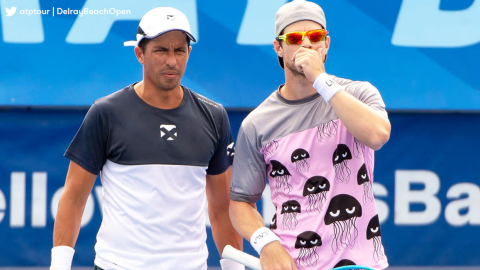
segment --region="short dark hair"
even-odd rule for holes
[[[279,43],[282,48],[282,41],[284,40],[278,39],[277,40]],[[280,36],[284,34],[284,29],[283,29],[278,36]]]
[[[151,40],[152,39],[143,38],[138,45],[138,48],[139,46],[144,54],[145,52],[145,48],[146,50],[147,45]],[[189,37],[187,35],[186,37],[187,43],[187,47],[190,47],[190,41],[191,41]]]

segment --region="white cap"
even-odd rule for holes
[[[190,25],[187,18],[185,14],[178,10],[174,8],[170,7],[157,7],[147,12],[142,18],[139,24],[137,33],[136,40],[128,41],[124,42],[124,46],[137,46],[143,38],[152,39],[157,37],[165,33],[176,30],[185,32],[189,39],[196,43],[196,40],[191,33]]]

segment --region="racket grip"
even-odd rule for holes
[[[236,249],[230,245],[226,245],[224,249],[222,255],[223,258],[232,260],[239,263],[244,265],[254,270],[262,270],[260,262],[260,259]]]

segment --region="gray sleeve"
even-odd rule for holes
[[[359,82],[353,91],[352,95],[367,105],[372,108],[386,118],[389,118],[385,108],[385,104],[382,98],[378,89],[369,82]]]
[[[242,124],[238,133],[234,159],[233,163],[230,192],[230,198],[235,201],[240,201],[254,203],[262,198],[261,197],[266,185],[266,164],[263,156],[255,146],[250,139]]]

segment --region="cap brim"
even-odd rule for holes
[[[196,39],[188,32],[181,29],[170,29],[170,30],[162,32],[154,36],[144,36],[138,41],[133,40],[124,42],[124,46],[134,46],[134,47],[138,46],[138,45],[142,39],[153,39],[159,36],[172,31],[180,31],[184,32],[191,41],[196,42]]]
[[[123,42],[124,46],[132,46],[136,47],[137,45],[137,41],[133,40],[129,41],[125,41],[124,44]]]

